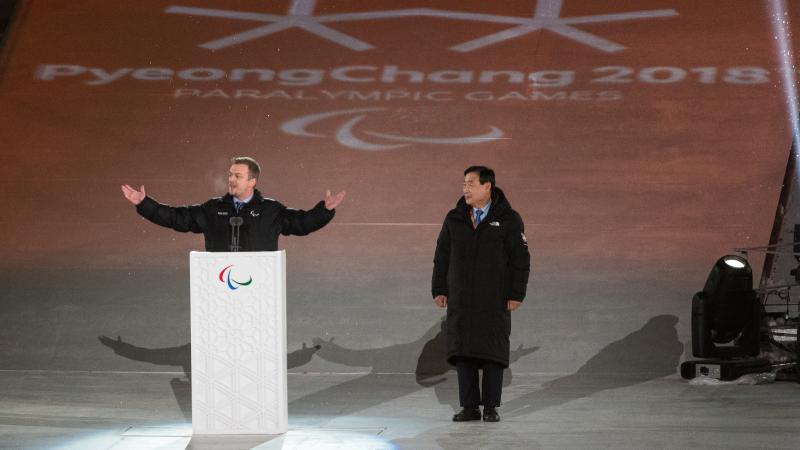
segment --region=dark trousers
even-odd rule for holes
[[[467,408],[476,407],[481,404],[485,407],[500,407],[503,375],[504,369],[502,365],[489,361],[470,358],[459,358],[456,363],[459,387],[460,406]],[[479,369],[483,370],[483,378],[479,383]]]

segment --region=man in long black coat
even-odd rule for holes
[[[493,422],[500,421],[496,408],[500,406],[503,371],[509,365],[511,312],[519,307],[525,296],[530,269],[530,258],[522,218],[511,207],[503,192],[495,186],[494,172],[487,167],[473,166],[464,171],[463,196],[445,218],[437,243],[432,280],[432,292],[436,305],[447,309],[447,361],[457,368],[461,411],[453,416],[453,421],[481,420],[480,404],[484,405],[483,420]],[[483,382],[479,384],[479,369],[483,369]]]

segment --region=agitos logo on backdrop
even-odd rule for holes
[[[283,119],[280,129],[287,134],[307,138],[334,137],[339,144],[358,150],[390,150],[416,143],[435,145],[483,144],[505,137],[503,130],[492,124],[475,124],[460,136],[431,134],[411,137],[391,130],[364,129],[358,137],[353,128],[368,115],[382,114],[382,106],[399,102],[441,105],[452,103],[483,105],[568,102],[611,102],[624,100],[627,87],[682,86],[755,85],[771,83],[772,72],[766,68],[746,65],[725,67],[665,65],[638,67],[619,65],[591,65],[593,61],[607,62],[610,55],[624,54],[629,45],[647,46],[653,35],[629,34],[622,43],[603,36],[638,22],[656,20],[674,24],[680,16],[677,9],[650,9],[566,16],[563,9],[571,0],[533,0],[513,3],[515,11],[522,4],[530,4],[530,17],[445,9],[415,8],[318,14],[318,0],[290,0],[283,15],[249,10],[206,8],[183,3],[159,7],[155,14],[185,23],[181,32],[199,34],[166,46],[178,61],[187,50],[194,50],[192,67],[157,66],[148,61],[137,67],[94,67],[86,64],[44,63],[37,66],[35,78],[41,82],[76,81],[84,85],[112,87],[124,81],[165,87],[176,101],[201,100],[289,102],[302,102],[305,115]],[[347,23],[384,23],[395,20],[399,26],[414,25],[407,18],[418,18],[450,26],[453,42],[426,41],[425,50],[442,56],[433,60],[405,51],[400,62],[377,51],[380,36],[347,32]],[[569,62],[572,67],[558,67],[563,59],[554,56],[547,64],[524,58],[509,59],[507,65],[488,58],[497,49],[523,46],[531,33],[547,33],[557,44],[590,50],[596,57]],[[277,66],[241,63],[255,44],[269,45],[279,34],[326,46],[325,56],[336,55],[323,61],[286,47]],[[335,132],[323,135],[308,130],[308,125],[334,117],[342,119]],[[407,49],[420,46],[405,35],[393,41]],[[227,25],[226,32],[214,33],[214,23]],[[426,28],[415,29],[413,36],[425,39]],[[494,32],[480,31],[478,24],[494,25]],[[236,62],[220,67],[227,57]]]

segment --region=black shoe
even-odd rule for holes
[[[459,412],[453,416],[452,420],[455,422],[460,422],[481,420],[481,414],[480,410],[476,407],[472,408],[464,408]]]
[[[484,408],[483,417],[483,421],[486,422],[498,422],[500,421],[500,417],[496,409],[492,407],[486,407]]]

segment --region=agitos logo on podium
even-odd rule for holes
[[[230,290],[236,290],[243,286],[249,286],[253,281],[252,276],[249,276],[247,281],[238,281],[234,279],[232,274],[234,265],[229,265],[221,270],[218,277],[220,282],[225,283]]]

